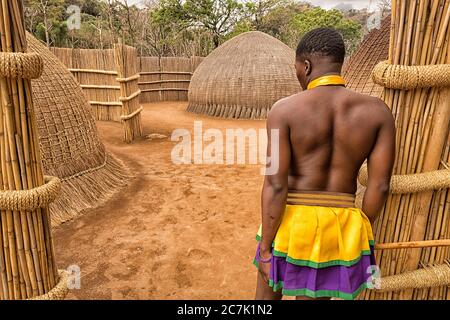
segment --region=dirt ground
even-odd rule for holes
[[[81,267],[81,289],[71,291],[68,299],[252,299],[254,295],[256,272],[252,262],[256,244],[255,237],[260,221],[260,192],[263,178],[260,174],[260,165],[174,165],[171,160],[171,152],[176,143],[169,140],[173,129],[186,128],[192,132],[194,120],[203,120],[203,128],[217,128],[223,130],[227,128],[259,129],[265,126],[264,121],[246,121],[222,120],[185,113],[186,103],[167,102],[158,104],[146,104],[143,113],[143,128],[145,134],[158,133],[169,137],[164,139],[143,139],[129,145],[122,142],[122,128],[120,123],[104,122],[97,123],[103,141],[109,150],[125,163],[136,177],[118,194],[104,206],[85,212],[83,216],[63,225],[55,230],[55,243],[58,266],[62,269],[74,264]]]

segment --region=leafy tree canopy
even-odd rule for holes
[[[27,29],[50,46],[61,46],[85,48],[110,48],[120,36],[126,43],[136,47],[141,54],[166,56],[175,55],[206,55],[223,42],[243,32],[254,30],[265,32],[279,39],[294,48],[302,36],[308,31],[317,27],[331,27],[337,29],[342,34],[350,52],[356,48],[363,34],[362,22],[367,15],[363,10],[360,15],[354,11],[345,14],[337,10],[325,10],[307,3],[294,0],[148,0],[144,7],[131,6],[129,0],[25,0],[25,11]],[[81,11],[81,23],[79,29],[69,30],[67,26],[67,20],[71,14],[66,11],[70,5],[77,5]]]

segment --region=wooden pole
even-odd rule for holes
[[[443,247],[450,247],[450,239],[447,239],[443,240],[430,240],[416,241],[402,242],[390,243],[376,244],[375,246],[375,250],[384,250],[403,249],[420,248]]]

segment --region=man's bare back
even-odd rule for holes
[[[300,258],[302,254],[312,248],[317,254],[322,250],[329,253],[338,245],[340,249],[333,261],[354,261],[340,256],[340,252],[347,252],[342,246],[342,236],[350,242],[348,248],[363,247],[368,249],[369,241],[360,242],[363,237],[373,237],[371,228],[361,222],[374,223],[386,200],[395,156],[395,128],[393,115],[382,100],[348,90],[343,86],[345,82],[340,75],[345,55],[345,45],[342,38],[336,31],[326,28],[320,28],[311,31],[302,38],[297,49],[295,65],[297,77],[304,91],[275,103],[269,113],[267,122],[268,136],[268,157],[278,160],[278,171],[265,177],[261,198],[262,212],[262,225],[257,257],[259,271],[256,294],[256,299],[281,299],[281,293],[270,286],[270,280],[282,279],[286,276],[273,263],[272,247],[279,233],[278,243],[284,254],[289,255],[289,247],[296,252],[296,258],[288,257],[284,263],[295,269],[296,261],[311,260],[310,255]],[[307,294],[303,289],[309,284],[296,285],[307,278],[298,271],[289,276],[289,291],[293,288],[298,299],[336,296],[331,290],[337,290],[351,282],[350,278],[364,280],[366,275],[356,272],[354,276],[339,282],[341,273],[336,271],[326,290],[328,294],[317,294],[317,287]],[[335,202],[330,206],[339,207],[344,203],[347,210],[339,211],[345,216],[352,215],[355,228],[342,235],[339,224],[330,228],[317,228],[320,219],[326,219],[322,226],[331,226],[340,218],[338,213],[321,205],[332,197],[339,197],[341,202]],[[361,210],[354,208],[354,194],[357,188],[357,174],[366,159],[368,164],[368,181]],[[283,214],[288,211],[288,203],[295,212],[292,216],[295,222]],[[364,283],[358,282],[353,289],[348,289],[352,297]],[[316,244],[323,237],[314,233],[326,232],[327,242]],[[301,205],[311,206],[315,203],[318,207],[314,210],[309,210]],[[315,234],[308,243],[306,239],[309,233]],[[326,283],[325,278],[313,283]],[[354,259],[360,252],[350,255]],[[272,139],[272,134],[276,134],[276,139]],[[284,239],[289,239],[288,243],[283,243]],[[328,262],[326,253],[323,258]],[[316,262],[322,259],[316,256]]]
[[[391,124],[392,116],[388,108],[382,100],[354,92],[338,86],[320,87],[297,94],[282,100],[271,109],[271,116],[278,116],[274,113],[279,113],[282,119],[286,121],[290,131],[291,157],[289,175],[289,189],[303,191],[329,191],[347,193],[355,193],[357,188],[356,180],[359,169],[370,154],[376,142],[378,130],[383,126]]]

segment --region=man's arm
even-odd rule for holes
[[[362,210],[373,224],[376,220],[385,203],[389,189],[391,176],[395,158],[395,123],[392,114],[386,106],[381,106],[386,108],[386,110],[382,116],[382,123],[378,132],[376,141],[372,151],[368,158],[368,182],[366,191],[364,196]]]
[[[278,170],[274,175],[266,175],[263,187],[261,200],[262,206],[262,234],[260,246],[260,254],[263,259],[270,257],[272,244],[274,239],[283,213],[284,213],[288,190],[288,176],[289,172],[291,155],[290,136],[289,128],[278,105],[274,107],[268,116],[267,124],[268,138],[268,146],[267,157],[271,156],[271,161],[279,161]],[[273,148],[272,143],[272,130],[278,130],[279,136],[279,154],[274,154],[277,148]]]

